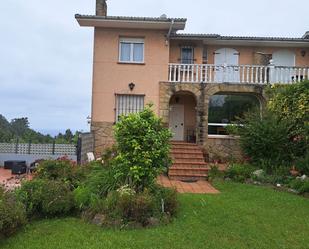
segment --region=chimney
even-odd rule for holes
[[[106,0],[96,0],[96,16],[107,16],[107,7]]]

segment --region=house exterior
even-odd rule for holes
[[[223,36],[216,34],[191,34],[183,33],[187,20],[183,18],[168,18],[164,15],[158,18],[138,17],[107,16],[107,8],[105,0],[97,0],[96,15],[83,15],[77,14],[75,17],[81,27],[94,27],[94,47],[92,97],[91,129],[95,138],[95,152],[99,154],[107,147],[113,143],[113,126],[117,121],[120,115],[142,110],[146,103],[153,103],[155,112],[161,117],[166,126],[170,127],[174,135],[173,140],[193,142],[204,148],[214,157],[218,154],[224,157],[232,155],[239,155],[237,138],[229,136],[224,133],[224,127],[231,122],[231,118],[210,118],[208,114],[213,113],[226,103],[226,96],[242,95],[254,97],[261,108],[265,100],[264,90],[266,85],[274,83],[281,83],[292,84],[308,78],[309,72],[309,32],[298,38],[257,37]],[[210,106],[214,103],[216,108],[210,111]],[[210,135],[211,126],[213,131]]]

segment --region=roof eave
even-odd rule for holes
[[[102,18],[95,16],[90,16],[74,15],[77,21],[81,27],[90,27],[113,28],[117,28],[140,29],[144,29],[165,30],[169,30],[171,25],[170,19],[166,20],[161,20],[157,19],[151,20],[143,19],[145,20],[139,19],[122,19],[120,18],[116,19]],[[173,32],[180,30],[185,30],[186,20],[184,19],[175,19],[173,25]]]

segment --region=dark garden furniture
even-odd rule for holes
[[[13,175],[14,174],[25,174],[26,172],[27,167],[26,165],[26,161],[15,160],[11,160],[9,161],[5,161],[4,164],[4,168],[7,169],[11,169]]]
[[[26,161],[20,160],[7,160],[9,161],[4,161],[4,169],[13,169],[11,168],[15,165],[26,165]]]

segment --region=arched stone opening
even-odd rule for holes
[[[183,141],[195,143],[197,134],[196,135],[197,119],[197,101],[196,97],[192,92],[188,91],[178,91],[171,96],[169,102],[169,112],[168,125],[171,130],[173,134],[172,140],[177,141]]]

